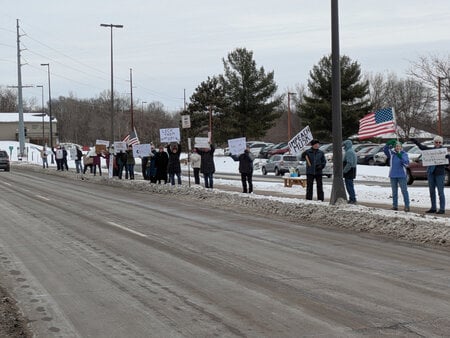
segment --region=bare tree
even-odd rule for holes
[[[393,73],[385,75],[381,74],[369,75],[368,77],[370,85],[370,98],[375,110],[386,107],[394,107],[397,125],[402,129],[401,138],[409,138],[410,134],[412,128],[423,129],[431,131],[435,131],[433,120],[433,106],[434,98],[431,90],[422,83],[412,78],[400,79]]]

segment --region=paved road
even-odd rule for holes
[[[364,336],[390,336],[419,337],[446,336],[450,330],[450,257],[446,251],[379,239],[366,234],[353,234],[323,229],[301,221],[294,223],[262,215],[208,207],[207,201],[191,201],[158,195],[16,170],[0,177],[0,281],[10,286],[37,337],[288,337],[311,336],[339,337]]]

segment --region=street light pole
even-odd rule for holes
[[[143,125],[144,117],[144,104],[148,103],[144,101],[142,102],[141,117],[141,125]]]
[[[441,114],[441,80],[443,79],[442,77],[438,77],[438,135],[442,136],[442,131]]]
[[[49,99],[49,104],[48,102],[49,108],[49,113],[50,131],[50,148],[53,149],[53,136],[52,119],[52,115],[51,96],[51,91],[50,72],[50,67],[49,63],[42,63],[41,66],[46,66],[48,71],[48,79]],[[51,157],[51,164],[54,164],[53,154]]]
[[[37,88],[41,88],[42,99],[41,104],[42,102],[42,145],[45,146],[45,126],[44,119],[45,115],[44,108],[44,86],[42,85],[36,85]]]
[[[290,97],[291,95],[295,95],[296,94],[292,92],[288,92],[288,120],[287,118],[288,126],[288,143],[291,139],[291,116],[290,101]]]
[[[111,117],[110,115],[111,121],[111,142],[114,142],[114,89],[113,78],[114,80],[113,71],[113,28],[123,28],[123,25],[105,24],[100,24],[101,27],[109,27],[111,32],[110,35],[110,39],[111,49],[110,53],[111,61],[111,113]]]

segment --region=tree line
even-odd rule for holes
[[[185,110],[169,113],[160,102],[153,102],[133,112],[133,118],[139,138],[143,143],[159,141],[159,129],[181,127],[180,115],[189,114],[191,119],[190,137],[207,136],[211,128],[214,143],[225,144],[228,139],[245,136],[249,139],[263,139],[275,142],[272,131],[286,118],[287,104],[287,94],[278,94],[278,87],[274,79],[274,71],[266,72],[263,66],[258,67],[251,51],[244,48],[237,48],[222,59],[223,74],[210,76],[199,84],[190,98]],[[438,128],[437,114],[438,78],[440,79],[442,110],[441,124],[444,137],[450,137],[450,55],[445,58],[431,55],[412,62],[406,78],[400,78],[394,73],[364,74],[359,63],[346,55],[340,57],[343,137],[346,138],[357,133],[360,119],[371,111],[386,107],[395,107],[397,125],[403,130],[401,137],[408,138],[412,127],[436,133]],[[97,98],[79,99],[71,96],[52,99],[52,115],[58,119],[59,142],[73,142],[81,144],[93,144],[97,138],[110,139],[110,92],[104,91]],[[296,115],[292,136],[308,124],[315,136],[323,141],[332,141],[331,110],[331,55],[326,55],[321,58],[311,71],[306,85],[297,85],[291,98],[293,102],[292,110]],[[115,136],[124,137],[132,130],[129,98],[115,93],[116,116],[115,121]],[[17,111],[17,95],[15,90],[0,88],[0,111],[5,112]],[[24,111],[40,111],[35,102],[25,102]]]

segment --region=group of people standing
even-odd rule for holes
[[[407,186],[407,168],[409,164],[409,160],[408,153],[403,150],[403,146],[401,142],[397,140],[389,140],[383,148],[383,152],[385,153],[390,164],[389,175],[392,193],[392,210],[398,210],[398,189],[400,188],[403,197],[405,213],[410,211],[410,201]],[[313,193],[313,182],[316,181],[317,189],[317,196],[318,200],[323,201],[324,197],[322,181],[322,171],[326,164],[326,160],[324,154],[319,148],[319,140],[311,140],[311,147],[301,155],[302,160],[306,160],[307,164],[306,174],[307,180],[306,199],[311,201]],[[427,175],[431,206],[427,213],[445,214],[445,204],[446,204],[444,191],[445,171],[446,164],[427,166]],[[348,204],[356,204],[356,195],[354,185],[354,180],[356,177],[357,157],[351,140],[345,140],[343,143],[345,153],[343,159],[343,176],[346,189],[349,197]],[[410,139],[422,150],[438,149],[442,147],[443,137],[437,136],[433,139],[434,147],[430,147],[422,144],[415,139]],[[439,200],[439,209],[437,206],[436,189]],[[447,154],[445,158],[450,159],[450,154]]]

